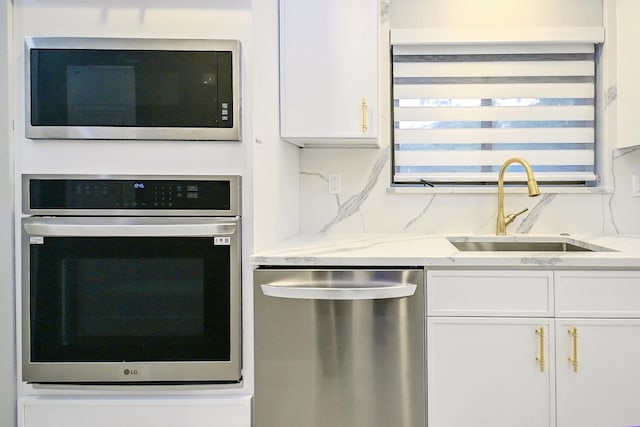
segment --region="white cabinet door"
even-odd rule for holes
[[[24,398],[19,400],[19,427],[26,427],[231,427],[251,427],[251,398],[247,396],[227,398],[170,397],[144,398],[133,396],[129,398],[119,397],[115,398],[103,397],[84,398],[74,397],[58,397],[50,398],[42,397]]]
[[[427,410],[429,427],[467,427],[471,425],[498,427],[549,427],[554,423],[553,350],[553,319],[509,318],[491,318],[429,317],[427,321],[427,368],[428,400]],[[539,336],[541,328],[545,335]]]
[[[556,380],[557,384],[557,427],[575,427],[636,426],[640,425],[640,396],[638,389],[640,382],[640,319],[556,319],[557,353]],[[577,334],[568,334],[574,327]],[[575,370],[571,362],[570,358],[576,362]]]
[[[640,129],[637,125],[637,106],[640,99],[640,89],[637,76],[640,69],[640,50],[638,50],[638,41],[640,37],[640,27],[638,23],[640,16],[640,3],[636,0],[615,0],[616,7],[617,71],[617,133],[617,147],[620,148],[638,145],[640,140]]]
[[[339,146],[375,145],[378,133],[377,125],[378,109],[378,0],[280,0],[280,51],[281,137],[302,146],[317,144]]]

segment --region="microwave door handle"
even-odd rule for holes
[[[379,286],[344,287],[318,286],[304,286],[273,284],[268,283],[260,285],[262,291],[264,295],[272,297],[311,300],[359,300],[382,299],[388,299],[408,297],[414,295],[417,285],[409,283],[387,284]]]

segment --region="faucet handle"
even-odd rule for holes
[[[527,211],[528,211],[528,208],[525,208],[520,211],[514,214],[510,214],[505,216],[505,225],[509,224],[514,221],[516,217],[522,214]]]

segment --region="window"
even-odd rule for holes
[[[530,163],[538,181],[548,185],[593,185],[597,176],[595,165],[595,61],[597,49],[593,43],[558,43],[538,44],[416,44],[392,46],[393,108],[393,184],[495,184],[499,170],[504,161],[512,157],[522,157]],[[522,180],[525,175],[521,165],[513,164],[507,171],[506,180]]]

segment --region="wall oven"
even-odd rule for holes
[[[241,257],[240,176],[90,176],[24,175],[23,181],[22,256],[22,380],[36,383],[146,383],[239,382],[241,378]]]

